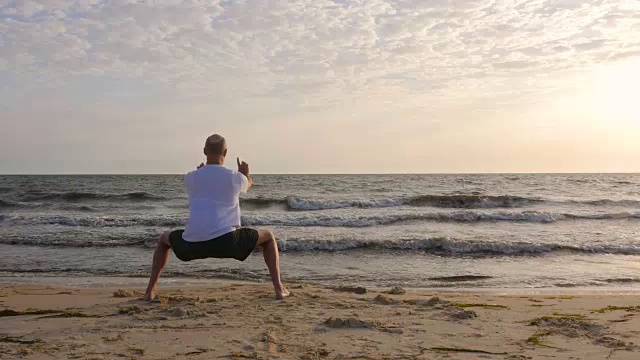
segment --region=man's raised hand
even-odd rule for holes
[[[249,175],[249,165],[245,162],[243,161],[241,162],[238,156],[237,161],[238,167],[238,171],[248,177]]]

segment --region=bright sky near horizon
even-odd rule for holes
[[[199,164],[205,138],[214,131],[227,137],[234,164],[236,154],[251,164],[253,173],[589,172],[640,172],[640,0],[257,0],[251,1],[207,0],[0,0],[0,173],[182,173]]]

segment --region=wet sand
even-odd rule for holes
[[[421,290],[345,288],[339,289],[299,284],[288,285],[293,295],[285,301],[275,301],[270,286],[263,284],[236,284],[228,282],[213,282],[207,285],[191,284],[181,287],[159,287],[159,301],[152,303],[141,301],[142,287],[68,286],[28,284],[22,285],[0,285],[0,359],[216,359],[527,359],[640,359],[640,297],[631,295],[502,295],[487,293],[439,293]]]

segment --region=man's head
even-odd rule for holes
[[[208,137],[205,143],[204,149],[204,153],[207,157],[208,163],[210,162],[223,164],[226,156],[227,152],[226,140],[221,135],[215,134]]]

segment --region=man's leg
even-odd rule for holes
[[[168,261],[169,256],[169,252],[171,248],[169,237],[170,232],[166,232],[161,235],[159,240],[157,243],[153,258],[151,274],[150,280],[145,295],[143,299],[149,301],[154,299],[156,295],[156,285],[159,279],[161,273]]]
[[[258,230],[259,234],[258,245],[262,247],[265,262],[269,270],[273,284],[277,299],[281,300],[288,296],[290,292],[282,285],[280,277],[279,256],[277,244],[275,237],[269,230]]]

